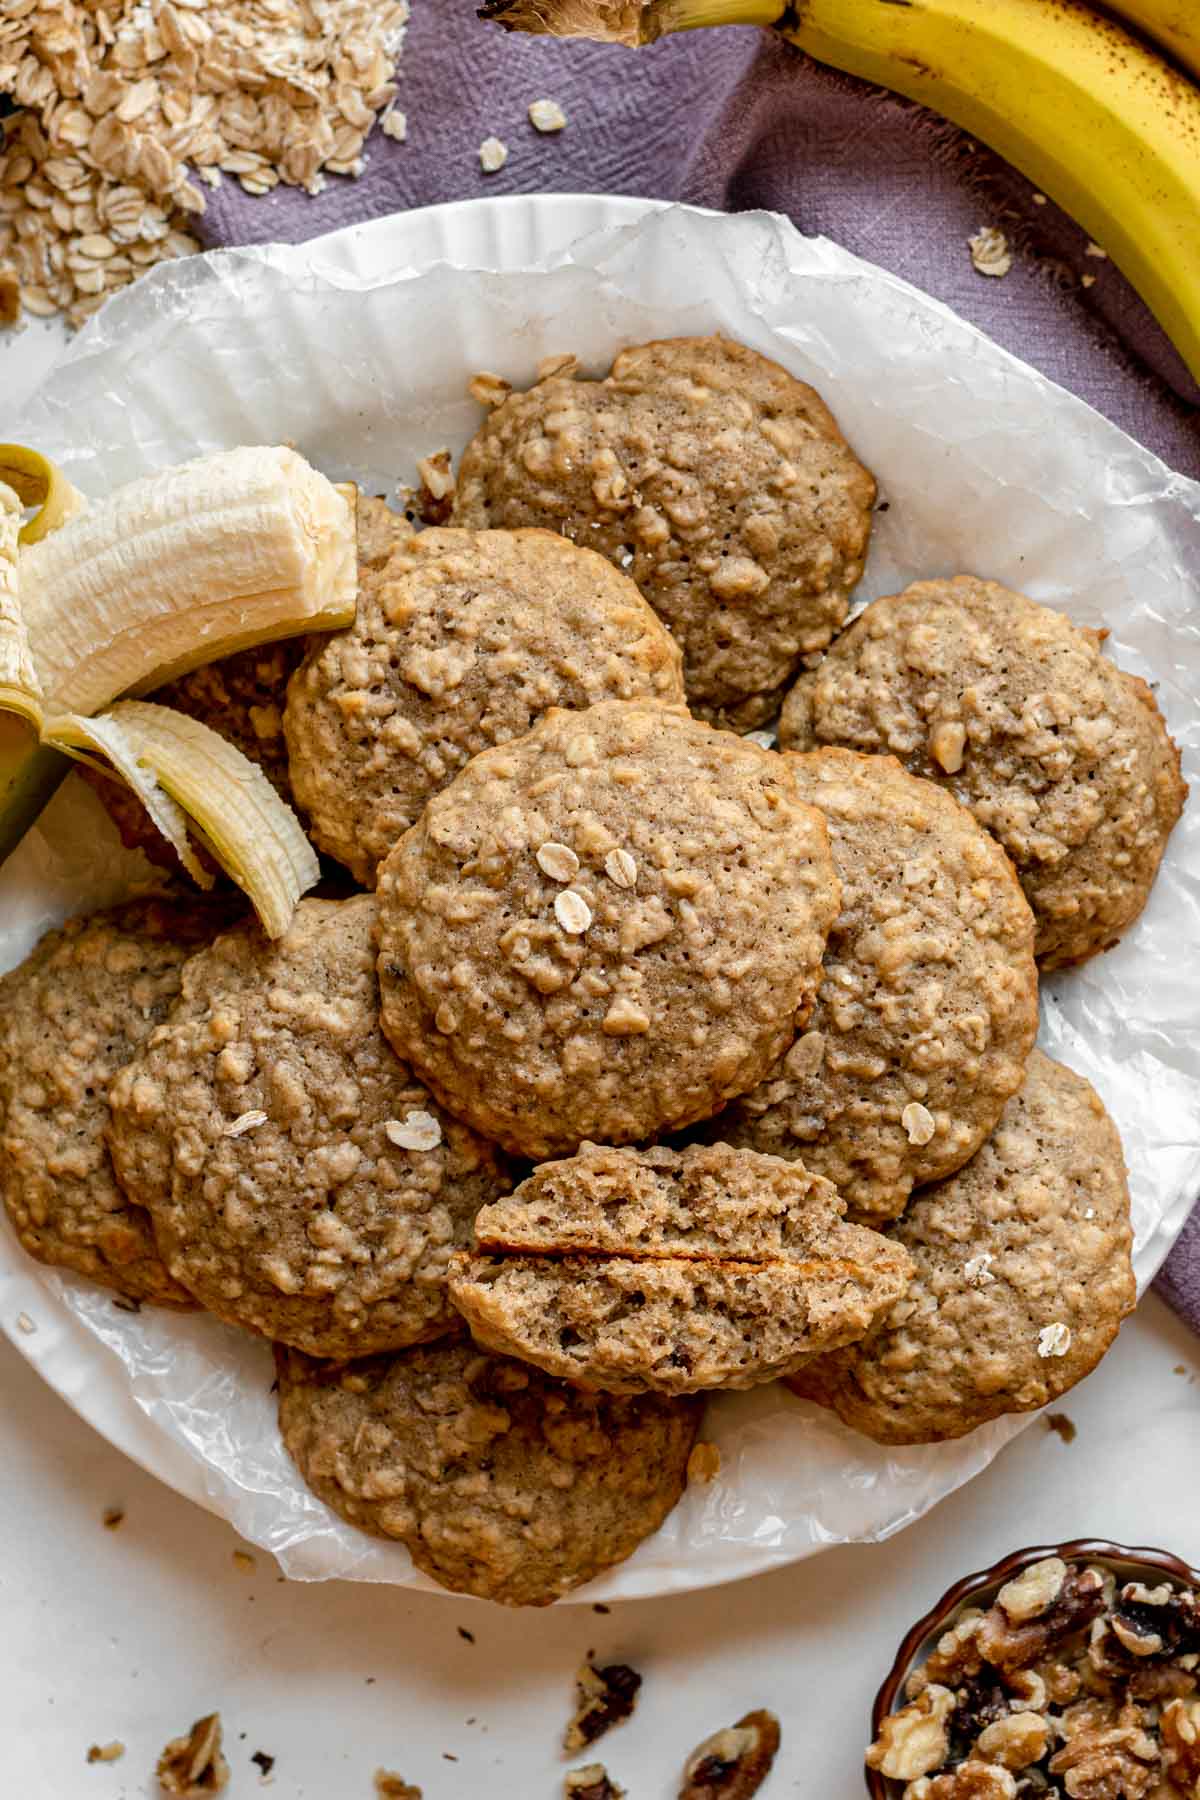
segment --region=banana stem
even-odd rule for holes
[[[512,31],[567,38],[585,38],[639,47],[676,32],[730,24],[785,26],[794,9],[786,0],[484,0],[479,16]]]

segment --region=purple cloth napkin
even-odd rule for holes
[[[802,231],[829,237],[930,292],[1051,378],[1082,397],[1181,472],[1200,478],[1200,391],[1135,293],[1106,259],[1088,255],[1086,234],[1006,164],[921,108],[818,66],[776,38],[747,28],[692,33],[640,51],[512,37],[477,22],[473,0],[417,0],[400,68],[398,105],[408,116],[408,141],[401,145],[374,133],[366,172],[357,182],[334,178],[318,198],[283,188],[253,200],[230,177],[212,194],[199,231],[210,245],[300,240],[391,212],[488,193],[604,191],[683,200],[731,211],[763,206],[789,215]],[[1198,1211],[1158,1282],[1162,1294],[1200,1331],[1200,1217]],[[1012,271],[998,280],[974,271],[966,240],[984,224],[1002,227],[1017,253]],[[569,116],[565,132],[541,137],[529,124],[525,109],[535,98],[557,99]],[[498,174],[482,174],[477,147],[492,134],[509,144],[509,162]]]

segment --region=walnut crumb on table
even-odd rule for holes
[[[614,1782],[602,1764],[594,1763],[568,1772],[564,1779],[564,1800],[625,1800],[626,1791]]]
[[[115,1762],[124,1756],[126,1747],[124,1743],[119,1740],[114,1740],[102,1745],[94,1744],[89,1747],[86,1754],[86,1760],[88,1764]]]
[[[204,1796],[223,1792],[228,1785],[230,1773],[228,1764],[221,1751],[222,1733],[219,1713],[203,1716],[193,1723],[189,1733],[168,1743],[158,1760],[156,1772],[160,1786],[164,1793],[187,1800],[203,1800]]]
[[[759,1790],[771,1769],[781,1741],[780,1727],[776,1716],[764,1709],[756,1709],[739,1720],[736,1725],[717,1732],[694,1750],[685,1766],[679,1800],[750,1800]]]
[[[564,1748],[570,1752],[578,1751],[595,1742],[610,1729],[628,1719],[634,1710],[642,1679],[639,1673],[627,1665],[615,1664],[600,1668],[586,1661],[576,1673],[576,1710],[568,1725],[564,1740]]]
[[[376,1800],[423,1800],[422,1790],[418,1787],[408,1784],[397,1774],[381,1769],[375,1772],[374,1781]]]

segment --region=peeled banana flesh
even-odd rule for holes
[[[353,620],[357,593],[356,495],[330,482],[294,451],[281,446],[245,447],[212,455],[140,479],[89,505],[49,461],[20,445],[0,450],[0,584],[0,860],[19,841],[69,766],[61,751],[121,774],[198,883],[211,886],[211,871],[194,847],[193,833],[250,897],[271,936],[285,931],[297,900],[318,878],[318,862],[297,820],[257,767],[217,733],[169,708],[128,699],[110,704],[238,649],[300,633],[333,628]]]
[[[344,624],[353,618],[357,585],[353,510],[344,495],[294,451],[283,447],[252,447],[217,453],[134,481],[72,519],[21,553],[21,604],[33,659],[43,683],[46,713],[89,713],[118,695],[154,686],[235,650],[291,634]]]

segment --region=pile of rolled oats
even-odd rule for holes
[[[867,1765],[903,1787],[904,1800],[1030,1800],[1039,1795],[1063,1795],[1075,1800],[1191,1800],[1200,1794],[1200,1594],[1170,1581],[1119,1583],[1109,1570],[1051,1557],[1029,1567],[1001,1589],[991,1609],[965,1609],[907,1683],[908,1704],[882,1721],[880,1736],[867,1752]]]
[[[22,307],[41,317],[61,310],[78,325],[114,290],[154,263],[198,249],[188,223],[205,209],[204,192],[188,176],[214,187],[230,174],[251,194],[264,195],[281,182],[320,192],[327,172],[355,177],[363,170],[365,138],[382,112],[388,136],[404,136],[392,80],[408,14],[407,0],[100,0],[0,0],[0,94],[9,95],[18,110],[0,125],[0,323],[15,323]]]

